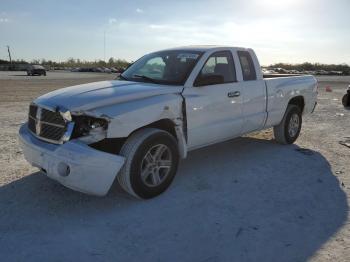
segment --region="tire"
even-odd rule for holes
[[[165,191],[171,184],[176,174],[179,161],[179,154],[176,139],[169,133],[165,131],[153,128],[146,128],[136,132],[129,137],[121,149],[120,154],[125,157],[125,163],[117,177],[119,183],[124,190],[135,197],[143,199],[148,199],[159,195]],[[162,162],[165,166],[161,166],[160,160]],[[142,173],[146,175],[141,176]]]
[[[350,103],[349,94],[345,94],[342,99],[342,103],[344,107],[350,107]]]
[[[283,144],[291,144],[295,142],[299,135],[301,130],[302,124],[302,115],[301,111],[299,107],[295,105],[288,105],[284,116],[280,124],[274,127],[274,133],[275,139],[278,143]]]

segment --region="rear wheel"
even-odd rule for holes
[[[291,144],[295,142],[299,135],[301,130],[302,122],[302,116],[301,111],[299,107],[295,105],[288,105],[287,109],[283,118],[280,124],[274,127],[274,135],[277,142],[283,144]]]
[[[145,199],[154,197],[165,191],[170,185],[177,171],[179,156],[176,139],[172,135],[165,131],[152,128],[148,128],[136,132],[130,136],[121,149],[120,154],[126,158],[124,165],[117,177],[118,181],[122,188],[130,194],[136,197]]]

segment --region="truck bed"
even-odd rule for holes
[[[316,100],[317,94],[317,81],[313,76],[309,75],[286,75],[277,75],[266,77],[264,75],[265,86],[266,84],[267,102],[267,111],[269,116],[265,126],[273,126],[279,123],[283,116],[289,102],[291,98],[296,97],[302,97],[304,105],[303,113],[310,113],[314,108]]]
[[[263,78],[265,79],[274,78],[289,77],[296,76],[304,76],[300,74],[263,74]]]

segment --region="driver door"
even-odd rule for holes
[[[183,95],[186,101],[187,124],[188,132],[188,145],[189,149],[196,148],[235,137],[240,135],[243,123],[242,112],[242,106],[241,89],[236,77],[236,72],[231,51],[220,51],[212,54],[207,60],[195,81],[193,87],[184,89]]]

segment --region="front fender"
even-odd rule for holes
[[[107,133],[107,138],[120,138],[127,137],[135,130],[162,119],[170,119],[175,123],[180,119],[182,119],[182,102],[183,98],[178,94],[166,94],[123,103],[101,108],[94,110],[94,114],[108,116],[109,122]]]

